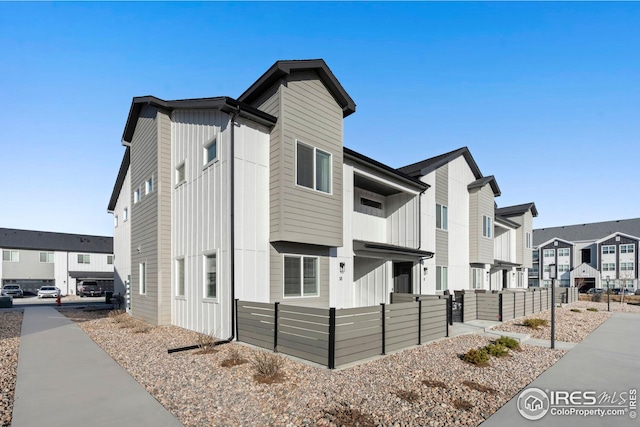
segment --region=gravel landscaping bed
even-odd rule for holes
[[[555,339],[559,341],[578,343],[610,317],[606,302],[601,303],[582,301],[577,301],[560,308],[556,308],[556,316]],[[550,328],[551,310],[542,312],[508,321],[496,326],[492,330],[529,334],[532,338],[550,340]],[[617,303],[611,303],[611,312],[625,312],[640,313],[640,306],[623,304]],[[533,329],[522,325],[523,319],[540,318],[548,321],[548,325]],[[586,308],[591,308],[599,311],[590,311]],[[571,309],[580,310],[580,312],[571,311]]]
[[[0,426],[6,427],[11,425],[17,370],[21,328],[23,315],[22,311],[8,311],[6,312],[0,312]]]
[[[525,345],[521,351],[511,351],[507,357],[491,359],[488,367],[480,368],[459,360],[461,355],[471,349],[487,345],[491,339],[474,334],[443,340],[351,367],[335,371],[314,367],[283,357],[281,379],[271,384],[258,383],[254,378],[255,369],[251,362],[229,367],[220,366],[233,355],[250,362],[259,350],[242,344],[228,344],[216,347],[214,351],[202,354],[197,350],[167,354],[167,349],[197,343],[198,334],[176,327],[158,327],[136,333],[132,327],[123,327],[104,313],[60,310],[76,321],[85,332],[183,423],[188,426],[215,425],[275,425],[279,426],[320,425],[409,425],[442,426],[455,425],[476,426],[502,406],[513,396],[559,359],[566,352]]]

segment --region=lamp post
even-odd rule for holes
[[[608,311],[610,311],[610,284],[609,286],[610,280],[610,276],[607,275],[606,277],[607,287],[607,303]]]
[[[549,276],[551,280],[551,298],[552,302],[551,307],[551,349],[555,349],[555,286],[554,282],[556,278],[556,264],[549,264]]]

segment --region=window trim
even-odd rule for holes
[[[472,276],[471,289],[484,289],[484,269],[475,267],[472,267]],[[479,286],[475,285],[476,282],[479,282]]]
[[[492,217],[491,217],[487,215],[482,215],[482,235],[484,238],[491,239],[493,238],[493,224],[492,226],[493,221]],[[486,229],[486,234],[485,232]]]
[[[115,257],[112,253],[111,255],[107,255],[107,265],[113,265],[114,263]],[[108,261],[111,260],[111,262]]]
[[[218,161],[220,156],[219,153],[219,148],[217,142],[217,135],[203,144],[203,159],[204,161],[203,170],[206,169]],[[208,160],[208,152],[209,148],[215,144],[216,150],[215,156],[212,160]]]
[[[77,253],[77,263],[80,264],[91,264],[91,258],[90,254],[84,253]],[[89,261],[85,262],[85,260],[86,259]],[[80,256],[81,258],[82,256],[82,262],[81,260]]]
[[[186,299],[186,281],[185,260],[185,256],[180,256],[175,258],[175,268],[176,274],[175,279],[176,277],[175,286],[175,297],[178,299]],[[180,272],[182,272],[182,283],[180,283]],[[180,291],[181,286],[182,287],[181,292]]]
[[[114,215],[114,228],[115,228],[119,227],[120,223],[119,222],[119,217],[116,213],[116,215]]]
[[[283,271],[282,284],[283,298],[286,299],[314,298],[318,298],[321,294],[320,289],[321,280],[320,265],[320,256],[314,255],[308,255],[289,253],[284,253],[282,257],[282,273]],[[298,258],[300,262],[300,295],[296,296],[290,295],[286,295],[285,280],[286,276],[285,271],[285,260],[287,257],[294,258]],[[304,258],[311,258],[316,260],[316,291],[315,295],[305,294],[304,285]]]
[[[147,270],[146,261],[144,262],[139,263],[139,295],[146,295],[147,291]]]
[[[570,257],[571,254],[570,249],[571,248],[559,248],[557,249],[558,257]],[[567,252],[566,255],[564,254],[565,250]],[[561,253],[562,251],[562,255]]]
[[[140,202],[141,198],[141,192],[139,187],[133,190],[133,204],[136,204]]]
[[[531,249],[531,239],[532,235],[530,232],[526,232],[525,235],[526,242],[525,243],[525,248],[527,249]]]
[[[635,244],[631,243],[632,244],[621,244],[620,247],[620,251],[621,255],[623,253],[627,254],[631,253],[635,253]],[[623,250],[624,247],[624,252]],[[630,251],[628,250],[631,249]]]
[[[448,231],[448,206],[442,204],[436,203],[436,229],[444,231]],[[438,225],[438,213],[440,216],[440,225]]]
[[[123,223],[128,221],[129,217],[129,211],[128,207],[124,207],[126,208],[123,208]]]
[[[602,255],[615,255],[616,253],[616,245],[602,245],[601,252]],[[605,252],[605,248],[607,248],[607,252]]]
[[[316,147],[298,139],[295,139],[294,156],[294,167],[295,171],[294,182],[296,187],[302,188],[326,195],[333,195],[333,154],[320,148]],[[308,187],[298,183],[298,146],[300,145],[305,146],[313,151],[312,159],[313,173],[312,171],[313,187]],[[317,170],[317,150],[329,156],[329,191],[318,190]]]
[[[154,186],[153,177],[151,177],[145,181],[145,196],[151,194],[154,190]]]
[[[39,262],[49,264],[54,263],[54,252],[46,251],[40,251],[39,258]],[[44,253],[46,257],[46,261],[42,261],[42,257]],[[49,254],[50,256],[50,261],[49,258]]]
[[[546,258],[555,258],[555,249],[543,249],[543,259]],[[550,255],[548,256],[545,254],[549,252],[553,254]]]
[[[175,187],[178,187],[186,182],[186,159],[185,159],[175,167],[175,173],[174,177],[175,181]],[[182,170],[182,175],[183,175],[182,179],[179,179],[179,171]]]
[[[202,252],[202,262],[203,260],[202,269],[202,275],[203,279],[202,286],[202,294],[203,302],[213,303],[217,303],[219,299],[219,290],[220,265],[218,253],[217,249],[213,250]],[[207,290],[208,284],[207,271],[206,267],[207,259],[212,256],[215,257],[216,262],[215,267],[216,272],[214,287],[215,285],[215,297],[207,296]]]

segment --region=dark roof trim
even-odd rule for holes
[[[127,173],[129,168],[130,160],[130,147],[126,147],[125,154],[124,154],[118,174],[107,209],[108,212],[113,212],[114,210],[125,179]]]
[[[239,112],[239,116],[247,118],[265,126],[271,127],[276,123],[277,118],[255,108],[249,105],[229,97],[221,97],[190,99],[166,101],[152,96],[134,97],[132,103],[123,134],[122,140],[127,143],[131,142],[142,107],[146,105],[150,105],[169,112],[175,109],[209,109],[220,110],[227,113]]]
[[[364,245],[364,248],[369,250],[376,251],[394,253],[404,255],[409,255],[418,257],[423,258],[431,258],[435,255],[433,252],[399,246],[387,244],[373,242],[361,241],[354,241],[358,242]]]
[[[502,195],[495,178],[492,174],[491,176],[484,177],[477,180],[468,185],[468,189],[480,188],[485,186],[486,184],[490,184],[495,197]]]
[[[521,265],[521,264],[505,261],[499,261],[494,264],[495,266],[504,267],[517,267]],[[511,290],[510,288],[509,290]]]
[[[107,272],[85,271],[69,271],[69,276],[76,279],[85,280],[90,280],[92,279],[97,280],[114,279],[114,272]]]
[[[495,210],[496,214],[501,216],[508,217],[519,216],[525,213],[530,210],[533,216],[536,217],[538,216],[538,212],[534,202],[517,205],[499,208]]]
[[[343,153],[346,158],[375,170],[400,181],[420,191],[424,191],[430,187],[428,184],[423,182],[416,178],[412,177],[384,164],[357,152],[346,147],[343,147]]]
[[[280,79],[296,71],[315,71],[320,77],[324,84],[341,107],[343,111],[343,118],[355,112],[356,106],[354,102],[328,67],[324,60],[320,59],[314,59],[310,60],[281,60],[276,62],[255,82],[238,98],[239,101],[250,104],[255,100]]]
[[[495,216],[495,221],[514,228],[518,228],[522,226],[519,224],[505,217],[504,217],[497,214]]]
[[[29,230],[0,228],[0,247],[6,249],[16,249],[50,251],[59,251],[89,253],[96,253],[113,254],[113,237],[72,234]]]
[[[468,148],[466,146],[438,156],[437,156],[415,163],[399,168],[399,170],[412,176],[424,176],[431,172],[448,163],[461,155],[464,156],[472,171],[476,179],[482,178],[483,176],[477,164],[473,158]]]

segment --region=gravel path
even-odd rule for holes
[[[245,360],[251,360],[257,350],[241,344],[229,344],[218,347],[215,353],[201,354],[191,351],[168,354],[166,349],[195,343],[198,335],[174,326],[154,328],[145,333],[136,333],[102,314],[65,310],[65,314],[77,321],[83,330],[183,423],[188,426],[215,425],[275,425],[279,426],[320,425],[371,425],[476,426],[502,406],[514,395],[559,359],[565,352],[524,345],[522,351],[512,351],[508,357],[491,360],[489,367],[479,368],[461,361],[459,356],[470,349],[486,345],[491,339],[476,335],[469,335],[443,340],[338,371],[331,371],[306,365],[283,357],[284,380],[280,383],[260,384],[253,379],[254,370],[251,362],[225,369],[221,364],[234,350]]]
[[[12,414],[17,370],[21,328],[23,315],[22,311],[2,311],[0,314],[0,426],[5,427],[10,426],[12,421]]]
[[[561,308],[556,308],[556,317],[555,340],[576,343],[581,341],[601,324],[609,318],[610,314],[607,310],[607,303],[602,303],[578,301]],[[528,334],[533,338],[540,339],[550,340],[550,327],[551,311],[547,310],[535,314],[505,322],[493,328],[496,331],[505,331]],[[611,311],[640,313],[640,306],[631,305],[616,303],[611,303]],[[548,325],[540,328],[536,330],[522,325],[523,320],[528,318],[540,318],[548,321]],[[587,308],[593,308],[599,311],[588,311]],[[580,310],[580,312],[574,312],[570,309]]]

